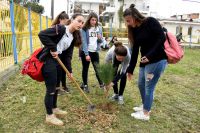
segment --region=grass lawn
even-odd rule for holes
[[[5,84],[0,88],[0,132],[59,132],[86,132],[84,133],[93,132],[111,132],[115,133],[136,132],[155,132],[153,133],[162,132],[185,132],[183,133],[192,132],[200,132],[200,50],[185,49],[185,55],[183,60],[179,63],[175,65],[169,65],[156,88],[153,108],[151,118],[149,122],[136,120],[129,115],[133,112],[132,107],[140,104],[140,95],[137,87],[138,67],[136,69],[133,80],[128,82],[124,93],[125,105],[121,106],[114,102],[105,99],[103,91],[98,88],[98,84],[92,67],[90,67],[89,76],[89,85],[91,92],[88,96],[96,106],[96,111],[89,113],[86,108],[88,104],[81,94],[75,87],[75,86],[68,82],[71,89],[71,94],[59,96],[58,102],[58,106],[68,112],[68,115],[62,119],[65,124],[63,127],[57,127],[48,125],[44,123],[45,117],[44,99],[45,91],[44,83],[39,83],[31,79],[27,76],[22,76],[19,72],[14,76]],[[73,68],[74,76],[80,84],[81,82],[81,63],[78,59],[77,48],[74,53],[73,64]],[[101,63],[106,52],[102,50],[101,55]],[[110,96],[114,92],[110,89]]]

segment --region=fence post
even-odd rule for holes
[[[190,49],[191,48],[192,42],[192,35],[189,35],[189,40],[190,38],[189,44]]]
[[[40,13],[40,32],[42,29],[42,17]],[[42,43],[40,43],[41,45],[42,48]]]
[[[112,16],[113,17],[110,13],[109,17],[110,16],[109,22],[110,26],[110,38],[112,38],[112,18],[113,20]]]
[[[13,50],[14,60],[14,64],[17,64],[18,62],[18,57],[17,53],[16,40],[15,28],[14,19],[14,4],[13,0],[10,0],[10,17],[11,23],[12,37],[12,42]]]
[[[40,32],[42,29],[42,17],[40,13]]]
[[[31,18],[31,8],[29,6],[28,11],[28,18],[29,28],[30,42],[30,53],[34,52],[33,51],[32,44],[32,31]]]
[[[46,28],[48,28],[48,16],[46,16]]]

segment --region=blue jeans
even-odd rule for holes
[[[149,64],[144,67],[140,67],[139,74],[138,86],[140,91],[141,96],[143,105],[143,109],[150,112],[153,101],[154,95],[154,93],[155,87],[161,75],[164,71],[167,64],[167,60],[163,59],[165,60],[161,60],[155,63]]]

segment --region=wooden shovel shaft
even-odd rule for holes
[[[80,87],[79,85],[73,77],[69,78],[73,81],[71,82],[74,82],[79,91],[82,93],[85,98],[89,103],[91,105],[93,105],[91,101]],[[70,75],[70,73],[62,62],[59,57],[57,58],[56,59],[61,66],[67,74],[68,75]]]

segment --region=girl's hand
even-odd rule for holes
[[[101,39],[102,37],[100,33],[98,33],[97,36],[98,39]]]
[[[149,62],[149,61],[145,55],[144,57],[142,57],[140,62],[142,63],[146,63]]]
[[[88,61],[88,63],[91,59],[89,55],[86,56],[86,61]]]
[[[58,52],[57,51],[55,52],[50,51],[51,54],[53,58],[57,58],[58,56]]]
[[[127,73],[127,77],[129,81],[132,79],[133,74],[129,73]]]
[[[67,75],[69,79],[72,79],[73,77],[73,73],[69,73],[71,74]]]

